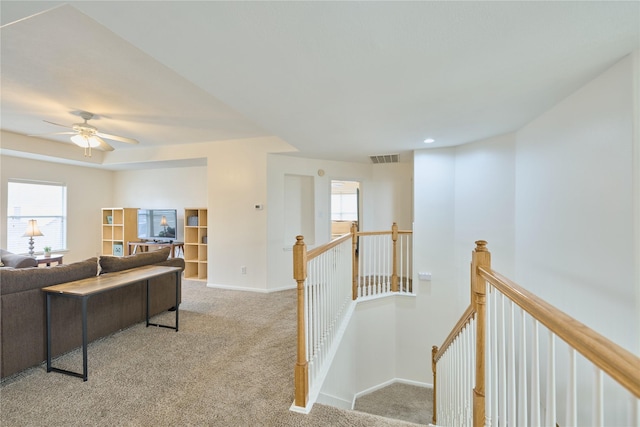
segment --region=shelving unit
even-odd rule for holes
[[[184,254],[185,266],[184,277],[188,279],[207,280],[207,244],[208,240],[207,223],[207,208],[186,208],[184,219]]]
[[[102,208],[102,255],[109,255],[122,256],[127,254],[127,242],[137,240],[137,214],[138,208]]]

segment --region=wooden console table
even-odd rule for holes
[[[57,265],[59,265],[63,263],[63,254],[52,254],[49,256],[38,256],[35,258],[38,264],[38,266],[42,264],[44,264],[48,267],[53,262],[57,263]]]
[[[157,326],[178,330],[179,314],[179,297],[181,277],[181,268],[177,267],[148,265],[129,270],[120,271],[61,284],[41,288],[46,293],[47,365],[47,372],[53,371],[82,378],[86,382],[88,378],[87,349],[88,344],[87,321],[87,301],[91,296],[140,282],[146,281],[147,294],[146,303],[146,326]],[[51,296],[81,299],[82,305],[82,338],[83,360],[83,374],[52,367],[51,360]],[[162,325],[149,322],[149,312],[150,292],[149,279],[171,273],[175,274],[176,295],[175,312],[175,326]]]
[[[175,258],[177,248],[184,254],[184,242],[160,242],[148,241],[134,242],[130,241],[128,244],[128,254],[132,255],[136,253],[139,246],[143,252],[149,251],[150,248],[160,249],[166,247],[171,247],[170,257]]]

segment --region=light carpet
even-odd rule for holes
[[[47,372],[43,364],[4,380],[0,386],[0,423],[3,427],[18,426],[89,426],[99,425],[150,426],[188,425],[199,426],[412,426],[417,424],[316,404],[308,415],[291,412],[289,408],[293,400],[293,373],[296,343],[295,324],[296,290],[265,294],[207,288],[203,283],[184,280],[183,285],[183,302],[180,307],[180,331],[146,326],[142,323],[89,344],[89,380],[85,382],[78,378]],[[54,360],[54,366],[81,371],[82,351],[77,349]],[[172,324],[175,313],[167,312],[153,318],[154,322]]]
[[[354,407],[355,410],[390,418],[413,422],[418,424],[427,425],[432,421],[433,407],[433,389],[429,387],[421,387],[413,385],[401,383],[394,383],[392,384],[356,399]]]

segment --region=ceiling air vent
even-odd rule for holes
[[[399,163],[399,155],[397,154],[388,154],[386,155],[376,155],[370,156],[370,158],[373,164],[395,163]]]

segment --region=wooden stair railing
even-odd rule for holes
[[[400,292],[411,293],[411,231],[401,231],[394,222],[390,231],[360,232],[354,222],[349,233],[337,238],[326,244],[308,251],[303,236],[297,236],[293,251],[293,277],[297,285],[297,353],[294,374],[295,390],[294,407],[299,410],[313,404],[310,399],[318,390],[317,378],[331,352],[328,348],[339,339],[338,330],[345,317],[345,294],[350,303],[366,293],[368,297],[382,296]],[[372,246],[367,245],[366,238],[388,236],[389,239]],[[315,317],[318,312],[321,317],[318,322]]]
[[[601,371],[605,373],[629,393],[631,400],[640,398],[640,358],[584,325],[505,277],[491,269],[491,260],[484,241],[477,241],[472,257],[471,281],[472,301],[441,346],[432,348],[432,364],[434,389],[433,400],[433,425],[438,421],[438,407],[443,399],[438,398],[438,390],[445,379],[438,375],[438,364],[454,347],[468,326],[473,323],[475,344],[473,353],[475,360],[456,361],[458,367],[471,362],[475,367],[472,391],[453,387],[462,395],[451,398],[450,393],[442,397],[465,406],[465,399],[472,395],[473,404],[472,411],[464,418],[464,406],[453,411],[462,414],[452,424],[477,426],[492,425],[556,425],[555,364],[555,337],[560,339],[570,347],[567,411],[567,425],[577,425],[577,402],[575,364],[575,352],[582,355],[596,367],[594,406],[591,425],[604,425],[602,381]],[[541,412],[539,374],[538,323],[547,328],[549,335],[546,384],[547,390],[544,421]],[[527,359],[526,340],[522,337],[527,335],[525,316],[529,316],[532,324],[532,359]],[[516,350],[515,341],[514,304],[521,308],[519,339],[522,344]],[[521,400],[517,401],[514,395],[507,405],[507,376],[511,382],[508,389],[517,394]],[[504,342],[498,343],[501,336],[505,337],[505,324],[511,320],[510,337]],[[529,373],[531,378],[531,404],[523,398],[529,392],[527,382]],[[510,318],[505,315],[504,298],[508,299],[511,312]],[[640,410],[640,400],[630,403],[631,409]],[[517,352],[520,372],[515,372],[515,356]],[[511,355],[505,355],[508,344]],[[460,350],[455,350],[454,355],[460,355]],[[506,364],[512,372],[507,372]],[[516,375],[519,383],[516,388]]]

